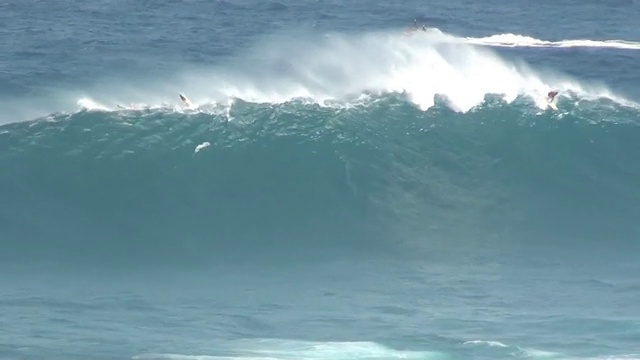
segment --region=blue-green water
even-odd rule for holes
[[[640,4],[633,1],[508,3],[317,1],[288,2],[218,1],[132,2],[115,0],[99,2],[17,2],[0,4],[0,288],[0,359],[640,359],[640,66]],[[546,108],[546,93],[558,89],[557,112]],[[426,32],[406,32],[415,19],[429,27]],[[178,100],[178,91],[187,95],[195,106],[186,109]]]

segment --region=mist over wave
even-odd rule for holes
[[[268,36],[249,49],[236,54],[224,63],[210,66],[176,65],[175,71],[161,78],[147,79],[130,76],[123,78],[96,79],[93,86],[82,89],[61,88],[41,98],[33,99],[13,99],[7,105],[8,111],[2,122],[12,122],[20,113],[23,120],[33,119],[37,111],[43,112],[40,116],[61,111],[72,112],[82,109],[110,111],[125,107],[135,108],[150,107],[180,108],[176,93],[185,93],[198,107],[230,104],[237,99],[249,102],[275,104],[300,99],[326,106],[348,106],[366,101],[370,96],[391,93],[403,94],[422,111],[433,107],[438,98],[446,99],[446,105],[455,111],[466,112],[481,104],[487,95],[498,95],[510,103],[520,96],[528,96],[538,108],[543,109],[547,106],[546,94],[552,90],[560,91],[559,96],[584,100],[607,99],[629,106],[637,106],[633,102],[614,93],[604,85],[582,81],[549,69],[536,69],[521,61],[501,57],[489,47],[476,45],[522,44],[547,44],[536,39],[507,34],[477,39],[457,37],[444,33],[436,28],[423,32],[405,33],[401,31],[374,32],[353,34],[309,34]]]
[[[630,103],[602,86],[582,83],[567,76],[549,71],[537,71],[524,63],[505,60],[491,50],[470,45],[463,40],[435,30],[409,34],[398,32],[383,32],[348,35],[344,34],[308,35],[297,37],[278,37],[268,38],[236,60],[231,68],[226,66],[209,70],[198,70],[173,84],[164,87],[173,98],[177,87],[188,94],[195,103],[222,102],[235,98],[258,103],[279,103],[299,98],[308,99],[317,103],[357,101],[362,94],[403,93],[422,110],[432,107],[437,96],[446,97],[448,106],[456,111],[466,112],[483,101],[487,94],[501,95],[508,103],[522,95],[530,96],[539,108],[546,108],[546,94],[551,90],[559,90],[562,96],[572,95],[587,99],[608,98],[621,103]]]

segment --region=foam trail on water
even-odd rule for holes
[[[507,47],[562,47],[560,48],[577,47],[612,48],[630,50],[640,50],[640,42],[627,41],[623,40],[595,40],[581,39],[553,41],[541,40],[528,36],[510,33],[504,33],[481,38],[467,37],[463,39],[468,43],[473,44],[494,46]]]

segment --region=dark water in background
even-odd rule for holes
[[[0,359],[240,358],[268,359],[367,359],[640,358],[640,251],[639,87],[638,3],[568,2],[508,4],[325,2],[34,2],[0,4],[0,124],[0,340]],[[402,33],[415,17],[437,30],[408,36]],[[558,111],[543,110],[547,90],[559,89]],[[176,92],[184,91],[199,109],[180,109]]]

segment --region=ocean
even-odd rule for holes
[[[209,360],[563,359],[640,360],[640,4],[637,0],[486,1],[184,0],[49,1],[30,0],[0,2],[0,360],[62,359]],[[547,93],[557,91],[556,110],[547,107]],[[193,105],[182,104],[178,94],[184,94]],[[416,22],[425,31],[408,31]]]

